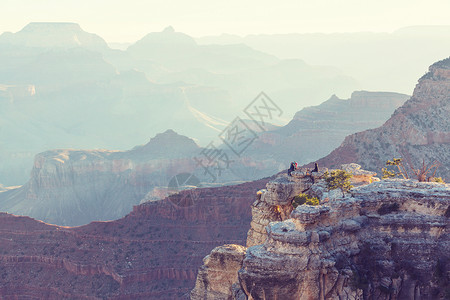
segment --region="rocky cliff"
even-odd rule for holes
[[[150,202],[134,207],[133,212],[118,221],[102,222],[94,222],[88,225],[74,228],[50,225],[30,218],[0,213],[0,299],[185,299],[194,285],[197,270],[204,256],[217,246],[230,243],[244,245],[251,215],[250,205],[257,190],[263,188],[267,179],[235,186],[215,188],[198,189],[194,205],[175,205],[192,196],[188,191],[182,192],[174,198]]]
[[[447,231],[450,224],[450,184],[422,183],[412,180],[396,180],[376,181],[373,172],[364,171],[353,165],[346,165],[347,170],[353,169],[357,175],[354,181],[355,186],[346,197],[325,190],[321,175],[325,169],[311,176],[302,171],[294,173],[293,177],[280,177],[268,183],[265,190],[260,191],[252,208],[252,226],[247,239],[247,249],[236,248],[232,251],[225,251],[233,246],[218,247],[204,260],[204,264],[200,269],[195,288],[191,294],[191,299],[443,299],[450,296],[450,279],[448,275],[450,268],[450,236]],[[301,205],[294,210],[288,205],[299,191],[319,197],[322,204],[317,206]],[[226,278],[225,283],[234,280],[226,289],[216,278]],[[230,263],[221,266],[226,260]],[[238,258],[243,257],[239,265]]]
[[[348,136],[341,145],[327,156],[320,160],[319,164],[329,166],[337,166],[343,163],[356,162],[365,167],[371,166],[379,171],[384,166],[386,161],[395,157],[402,157],[415,168],[419,168],[423,161],[428,164],[436,160],[441,164],[437,174],[449,180],[450,178],[450,83],[450,57],[430,66],[429,71],[419,81],[412,96],[404,105],[397,109],[390,119],[382,126],[378,128],[361,132]]]
[[[193,140],[169,130],[161,134],[158,134],[145,145],[137,147],[129,151],[87,150],[56,150],[44,152],[36,156],[30,179],[24,186],[0,193],[0,210],[11,213],[29,216],[53,224],[73,226],[86,224],[92,221],[101,221],[118,219],[129,213],[153,188],[162,186],[167,188],[167,184],[172,176],[185,172],[192,172],[195,168],[195,161],[191,158],[199,153],[200,149]]]

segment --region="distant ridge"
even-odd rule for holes
[[[78,23],[60,22],[32,22],[27,25],[20,31],[16,33],[7,32],[2,34],[0,37],[0,44],[5,43],[22,46],[44,48],[60,47],[63,48],[82,47],[90,50],[103,51],[109,48],[107,44],[100,36],[84,31]]]

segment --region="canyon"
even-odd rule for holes
[[[328,191],[323,178],[328,169],[322,168],[314,174],[304,169],[294,172],[291,178],[284,174],[266,184],[266,188],[258,192],[252,207],[252,222],[247,238],[247,247],[229,244],[215,248],[204,260],[204,265],[200,267],[195,287],[191,293],[191,299],[395,299],[445,299],[450,296],[448,271],[450,267],[450,236],[447,231],[450,224],[450,184],[419,182],[413,180],[393,179],[381,181],[374,177],[375,173],[362,170],[358,164],[342,165],[341,169],[354,171],[352,182],[355,186],[346,196]],[[302,192],[321,199],[320,206],[300,205],[294,210],[291,203],[295,196]]]
[[[85,226],[77,227],[68,227],[52,225],[26,217],[0,213],[0,298],[56,299],[186,299],[194,284],[197,270],[204,256],[217,246],[224,243],[245,244],[245,237],[251,215],[250,206],[257,190],[263,188],[269,179],[234,186],[197,189],[196,201],[192,203],[192,194],[187,190],[162,201],[151,201],[134,207],[133,211],[122,219],[106,222],[93,222]]]
[[[150,199],[163,199],[168,195],[167,188],[172,177],[182,173],[194,174],[204,186],[212,185],[211,178],[207,176],[194,158],[211,150],[199,147],[194,141],[171,130],[168,130],[153,137],[147,144],[139,146],[127,151],[61,149],[47,151],[36,155],[30,178],[24,185],[0,194],[0,210],[14,214],[25,215],[53,224],[68,226],[77,226],[86,224],[92,221],[102,221],[118,219],[130,212],[133,206]],[[238,183],[270,176],[286,168],[290,160],[305,163],[324,156],[338,146],[346,136],[359,130],[377,127],[385,122],[396,108],[402,104],[409,96],[395,93],[358,91],[353,93],[351,99],[340,99],[334,96],[320,105],[309,107],[297,112],[293,120],[283,127],[273,127],[266,131],[257,131],[256,125],[251,128],[259,136],[239,158],[224,145],[219,146],[220,151],[225,152],[233,162],[217,176],[216,185]],[[250,127],[253,121],[247,121]]]
[[[187,298],[196,281],[191,297],[195,299],[267,299],[297,297],[326,299],[373,297],[383,299],[431,299],[436,296],[445,297],[448,284],[448,227],[449,186],[444,184],[397,180],[379,181],[374,176],[389,158],[401,156],[412,163],[437,160],[441,163],[438,175],[448,179],[450,58],[431,65],[429,72],[420,79],[413,95],[383,126],[348,136],[340,147],[319,162],[320,172],[314,176],[301,169],[291,178],[283,176],[262,179],[234,186],[189,190],[157,201],[149,193],[154,186],[165,186],[172,173],[191,172],[195,165],[191,158],[201,150],[193,141],[171,131],[160,136],[162,148],[151,142],[128,151],[55,149],[37,155],[29,182],[19,188],[0,187],[0,205],[10,212],[34,215],[46,222],[7,213],[0,213],[0,295],[5,298],[90,299],[174,299]],[[124,143],[137,139],[139,134],[129,137],[129,129],[117,132],[110,125],[120,119],[147,136],[158,120],[150,120],[142,102],[149,89],[156,95],[165,95],[154,106],[166,104],[167,91],[182,102],[172,103],[169,112],[183,102],[178,86],[154,85],[141,71],[117,72],[106,60],[88,51],[62,50],[64,58],[75,56],[99,63],[104,74],[90,74],[97,80],[105,75],[117,89],[107,90],[127,97],[115,99],[112,111],[98,105],[99,111],[120,113],[120,117],[100,126]],[[370,127],[379,125],[365,119],[357,102],[390,115],[386,105],[400,105],[406,95],[356,92],[346,103],[334,96],[322,106],[297,113],[293,121],[278,133],[265,132],[257,142],[276,153],[275,140],[296,154],[298,144],[286,144],[292,140],[314,149],[317,138],[295,133],[292,128],[317,130],[315,120],[329,114],[322,124],[342,134],[352,127],[345,118]],[[346,198],[325,190],[321,177],[326,169],[322,166],[346,168],[354,173],[356,187]],[[22,108],[41,99],[42,84],[35,87],[27,79],[18,91],[2,83],[1,109],[18,104]],[[27,118],[21,110],[2,116],[1,123],[19,129],[20,135],[31,148],[33,134],[26,128],[12,126]],[[324,201],[321,206],[292,208],[291,198],[304,190]],[[283,153],[280,158],[271,157],[239,164],[238,173],[256,165],[252,172],[261,178],[267,175],[258,172],[267,162],[291,160]],[[95,122],[86,127],[76,120],[64,128],[57,127],[52,130],[79,135],[100,124]],[[148,121],[147,128],[139,127],[126,112],[129,107],[141,111],[140,118]],[[78,104],[84,114],[86,105],[94,105],[95,95],[86,90],[81,96],[92,95]],[[115,221],[93,222],[84,226],[70,227],[47,224],[81,225],[96,219],[99,212],[104,220],[119,219]],[[180,148],[173,147],[173,142],[163,143],[167,136],[175,136]],[[66,91],[81,91],[85,83],[76,82],[77,88],[65,87]],[[285,61],[276,67],[289,69],[289,63],[300,63]],[[136,79],[144,82],[141,90],[135,88]],[[140,94],[140,100],[131,104],[129,100]],[[73,99],[67,100],[55,108],[61,109]],[[370,171],[348,164],[354,161]],[[167,164],[161,177],[161,161]],[[43,55],[52,61],[54,52]],[[90,88],[105,87],[97,82]],[[11,151],[19,160],[21,152]],[[103,135],[94,133],[90,138],[95,139]],[[66,111],[59,118],[65,121]],[[43,119],[50,115],[35,115]],[[2,134],[17,134],[6,130]]]
[[[170,128],[179,133],[193,138],[202,145],[206,145],[213,139],[261,92],[261,87],[266,87],[266,94],[277,93],[273,97],[285,112],[285,123],[297,111],[306,105],[318,104],[334,93],[348,94],[359,87],[355,79],[349,77],[333,67],[311,66],[299,60],[281,60],[272,55],[257,51],[245,45],[198,45],[192,37],[169,28],[161,32],[151,32],[125,50],[111,49],[100,36],[85,31],[76,23],[32,22],[16,33],[6,32],[0,35],[0,125],[0,158],[3,162],[0,166],[0,183],[7,186],[23,185],[28,179],[35,155],[47,150],[67,148],[82,149],[117,149],[123,151],[141,143],[149,138]],[[299,101],[300,93],[304,97]]]

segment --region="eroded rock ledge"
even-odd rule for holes
[[[252,207],[253,218],[247,241],[248,249],[242,248],[233,256],[232,263],[228,264],[230,253],[216,248],[205,260],[205,265],[201,267],[195,288],[191,294],[191,299],[399,299],[443,299],[450,296],[449,282],[450,258],[450,238],[448,232],[450,221],[450,184],[422,183],[412,180],[391,180],[375,181],[374,173],[366,172],[353,164],[342,166],[358,174],[354,180],[357,185],[346,198],[339,193],[327,192],[321,176],[325,170],[320,170],[311,177],[301,170],[292,177],[280,177],[268,183],[265,190],[258,192],[257,199]],[[291,199],[301,191],[318,196],[321,200],[321,206],[302,205],[292,211]]]

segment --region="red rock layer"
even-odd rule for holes
[[[199,189],[194,202],[187,202],[191,206],[179,207],[172,203],[184,204],[180,199],[193,199],[185,192],[176,198],[147,203],[134,207],[132,213],[119,220],[107,222],[96,222],[80,227],[66,227],[50,225],[27,217],[22,217],[0,213],[0,298],[5,299],[163,299],[177,299],[188,297],[189,291],[193,288],[198,268],[201,264],[203,258],[216,246],[227,243],[244,244],[251,218],[250,205],[254,200],[255,192],[265,186],[267,180],[263,180],[227,187]]]

